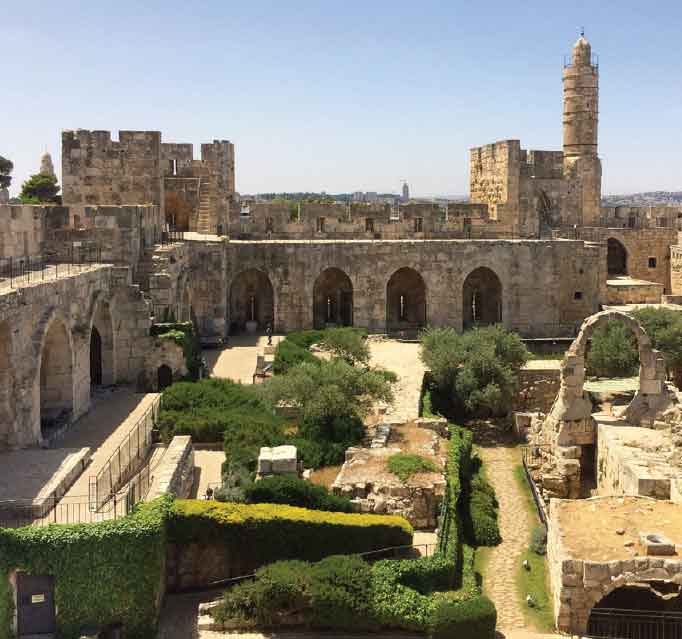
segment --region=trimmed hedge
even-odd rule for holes
[[[283,504],[316,510],[352,513],[352,504],[348,498],[333,494],[327,488],[293,476],[272,476],[263,479],[247,487],[245,491],[245,502],[250,504],[259,503]]]
[[[164,497],[139,507],[135,513],[122,519],[91,524],[59,525],[0,530],[0,617],[0,636],[9,637],[13,607],[7,582],[9,571],[19,569],[35,574],[47,574],[55,577],[55,600],[58,611],[58,634],[65,639],[81,637],[81,628],[88,625],[102,626],[111,623],[123,623],[123,637],[141,639],[155,635],[159,612],[157,606],[164,578],[165,546],[164,522],[170,507],[170,498]]]
[[[256,566],[283,559],[296,559],[315,561],[334,553],[360,553],[392,546],[408,545],[412,543],[412,527],[402,517],[359,514],[335,513],[303,509],[291,506],[264,504],[239,504],[197,500],[176,500],[169,516],[168,533],[169,541],[176,544],[197,543],[215,543],[229,547],[231,554],[243,557],[246,564],[252,556]]]
[[[498,504],[494,489],[487,481],[479,469],[470,482],[468,500],[470,528],[470,542],[477,546],[494,546],[502,542],[498,524]]]
[[[212,612],[215,620],[230,627],[300,625],[308,627],[341,630],[368,630],[391,629],[415,631],[442,639],[454,637],[493,639],[497,612],[488,599],[475,592],[445,592],[452,583],[454,564],[439,554],[433,557],[399,561],[385,560],[369,565],[356,556],[332,556],[312,565],[297,561],[279,562],[257,570],[256,581],[239,585],[225,593],[223,600]]]

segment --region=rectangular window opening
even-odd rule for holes
[[[657,266],[657,258],[655,257],[649,257],[648,260],[648,267],[651,268],[656,268]]]
[[[583,294],[581,291],[577,291],[575,292],[574,293],[574,300],[582,300],[583,298]]]

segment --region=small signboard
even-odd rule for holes
[[[40,594],[35,594],[31,595],[31,604],[38,604],[45,603],[46,599],[46,595],[43,593],[38,593]]]

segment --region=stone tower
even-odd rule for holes
[[[54,177],[55,173],[51,155],[47,151],[41,156],[40,169],[40,173],[49,175]]]
[[[596,224],[600,214],[601,198],[601,163],[598,156],[598,92],[599,76],[598,65],[594,63],[590,45],[583,33],[574,45],[570,62],[564,65],[563,76],[563,133],[564,175],[568,183],[568,210],[573,222],[585,226],[592,226]]]

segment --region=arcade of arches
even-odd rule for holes
[[[607,270],[609,276],[627,275],[627,251],[622,243],[616,239],[610,237],[607,241]]]
[[[267,275],[258,269],[250,269],[240,273],[233,279],[230,289],[229,303],[230,309],[230,332],[265,330],[268,324],[274,322],[274,293],[272,285]]]
[[[412,330],[424,328],[427,320],[426,305],[426,286],[420,274],[412,268],[405,267],[396,271],[388,281],[386,289],[386,328],[388,333],[405,330]]]
[[[60,319],[55,319],[50,324],[42,346],[40,369],[40,423],[43,436],[48,433],[51,428],[56,427],[71,419],[73,411],[74,392],[73,383],[73,356],[71,342],[65,324]]]
[[[316,279],[313,290],[313,324],[316,329],[323,328],[328,325],[349,326],[353,325],[353,288],[349,277],[341,270],[337,268],[327,268]]]
[[[463,328],[467,329],[476,326],[485,326],[502,322],[502,287],[499,279],[493,271],[485,267],[479,267],[470,273],[465,280],[463,286]]]

